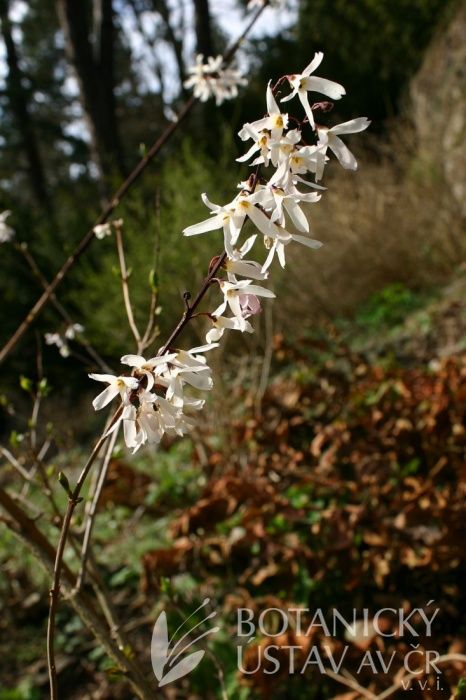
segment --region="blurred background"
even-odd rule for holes
[[[318,49],[326,53],[320,74],[343,84],[348,94],[325,118],[329,125],[362,115],[372,119],[370,130],[348,143],[360,162],[356,174],[329,165],[322,201],[309,210],[312,234],[326,244],[320,251],[290,254],[286,274],[274,269],[275,304],[264,307],[254,337],[230,339],[214,358],[215,390],[193,436],[132,457],[117,446],[95,525],[95,554],[116,604],[142,656],[147,655],[151,626],[161,606],[175,619],[209,594],[224,618],[223,635],[211,647],[223,671],[223,688],[215,664],[207,662],[166,698],[316,698],[351,697],[338,684],[309,670],[307,676],[278,678],[259,673],[246,677],[237,672],[232,626],[236,607],[302,606],[327,609],[423,607],[431,599],[441,608],[429,649],[464,651],[464,419],[466,402],[465,123],[466,8],[457,0],[293,0],[265,10],[236,57],[236,64],[249,79],[238,98],[222,105],[199,104],[117,210],[122,218],[136,321],[146,319],[151,288],[157,290],[157,319],[161,345],[182,312],[184,290],[195,292],[222,240],[214,234],[186,240],[181,229],[206,217],[201,192],[217,203],[229,202],[248,169],[234,161],[245,149],[236,134],[243,123],[264,115],[266,82],[304,67]],[[239,35],[252,11],[236,0],[55,0],[0,0],[0,212],[8,208],[16,239],[0,246],[1,346],[6,342],[61,264],[95,220],[102,205],[173,118],[188,94],[183,84],[196,53],[216,56]],[[46,472],[54,485],[59,469],[78,470],[102,422],[89,408],[95,389],[86,373],[99,370],[89,344],[112,370],[133,346],[122,303],[117,254],[112,237],[94,243],[58,289],[56,296],[3,365],[0,392],[0,441],[19,465],[28,465],[31,419],[38,383],[45,381],[36,439],[50,442]],[[44,636],[48,580],[1,523],[0,700],[39,700],[47,696]],[[126,686],[69,608],[62,606],[59,619],[60,681],[66,698],[131,698]],[[30,483],[26,496],[17,484],[18,472],[4,459],[0,482],[32,509],[42,513],[41,488]],[[444,688],[435,697],[461,696],[462,666],[446,669]],[[68,353],[45,341],[46,334],[63,334],[73,322],[85,328],[67,341]],[[390,685],[399,666],[382,678],[357,678],[378,693]],[[402,663],[405,640],[377,640]],[[202,322],[185,335],[184,343],[202,343]],[[366,647],[354,639],[351,665],[357,667]],[[52,539],[58,536],[51,516],[40,522]],[[252,669],[260,640],[249,649]],[[419,687],[412,697],[434,697]]]

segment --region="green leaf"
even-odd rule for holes
[[[22,375],[21,375],[19,380],[20,386],[23,390],[29,393],[31,393],[33,385],[33,384],[32,380]]]

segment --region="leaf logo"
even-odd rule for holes
[[[169,640],[168,633],[166,613],[163,611],[156,620],[153,631],[151,645],[151,659],[153,671],[161,687],[173,682],[187,675],[197,667],[205,654],[204,650],[195,651],[177,660],[192,646],[204,637],[218,631],[219,627],[211,628],[187,643],[183,647],[183,642],[198,627],[215,616],[217,612],[212,612],[191,628],[170,648],[175,636],[198,611],[209,603],[210,599],[206,598],[203,602],[175,631]]]

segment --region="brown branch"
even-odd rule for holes
[[[7,342],[0,352],[0,364],[4,361],[49,301],[54,291],[81,256],[88,248],[95,237],[94,226],[106,223],[114,211],[150,163],[161,150],[190,112],[195,103],[195,99],[192,95],[179,112],[175,121],[170,123],[168,127],[147,152],[125,181],[119,187],[92,227],[85,235],[73,252],[64,263],[39,299],[35,303],[23,321]],[[236,52],[251,29],[268,4],[268,0],[258,9],[245,29],[224,55],[224,64],[228,65],[232,60]]]
[[[50,592],[50,598],[49,617],[47,629],[47,654],[49,673],[51,700],[58,700],[57,691],[57,681],[54,644],[56,612],[60,593],[61,574],[63,567],[63,557],[72,517],[76,506],[80,501],[81,490],[93,464],[108,436],[107,430],[100,438],[94,448],[79,477],[75,487],[69,494],[68,506],[63,521],[53,568],[53,583]],[[122,411],[121,406],[112,417],[111,425],[118,419]]]

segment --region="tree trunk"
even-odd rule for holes
[[[209,6],[209,0],[194,0],[195,20],[196,42],[197,52],[203,54],[205,58],[215,55],[212,34],[210,13]]]
[[[126,171],[121,143],[118,131],[116,112],[114,65],[114,55],[115,31],[113,17],[112,0],[95,0],[94,8],[94,22],[95,36],[92,42],[86,2],[73,0],[56,0],[59,19],[65,38],[68,58],[76,73],[80,90],[81,99],[91,136],[93,157],[99,170],[102,183],[116,171],[123,176]]]
[[[8,67],[7,84],[7,92],[10,104],[19,132],[23,148],[27,159],[30,181],[33,192],[40,206],[50,213],[51,209],[51,203],[48,192],[43,164],[34,129],[30,111],[28,95],[24,85],[24,77],[19,63],[17,49],[12,34],[12,28],[9,16],[9,0],[0,0],[0,13],[1,29],[6,51],[6,59]]]

